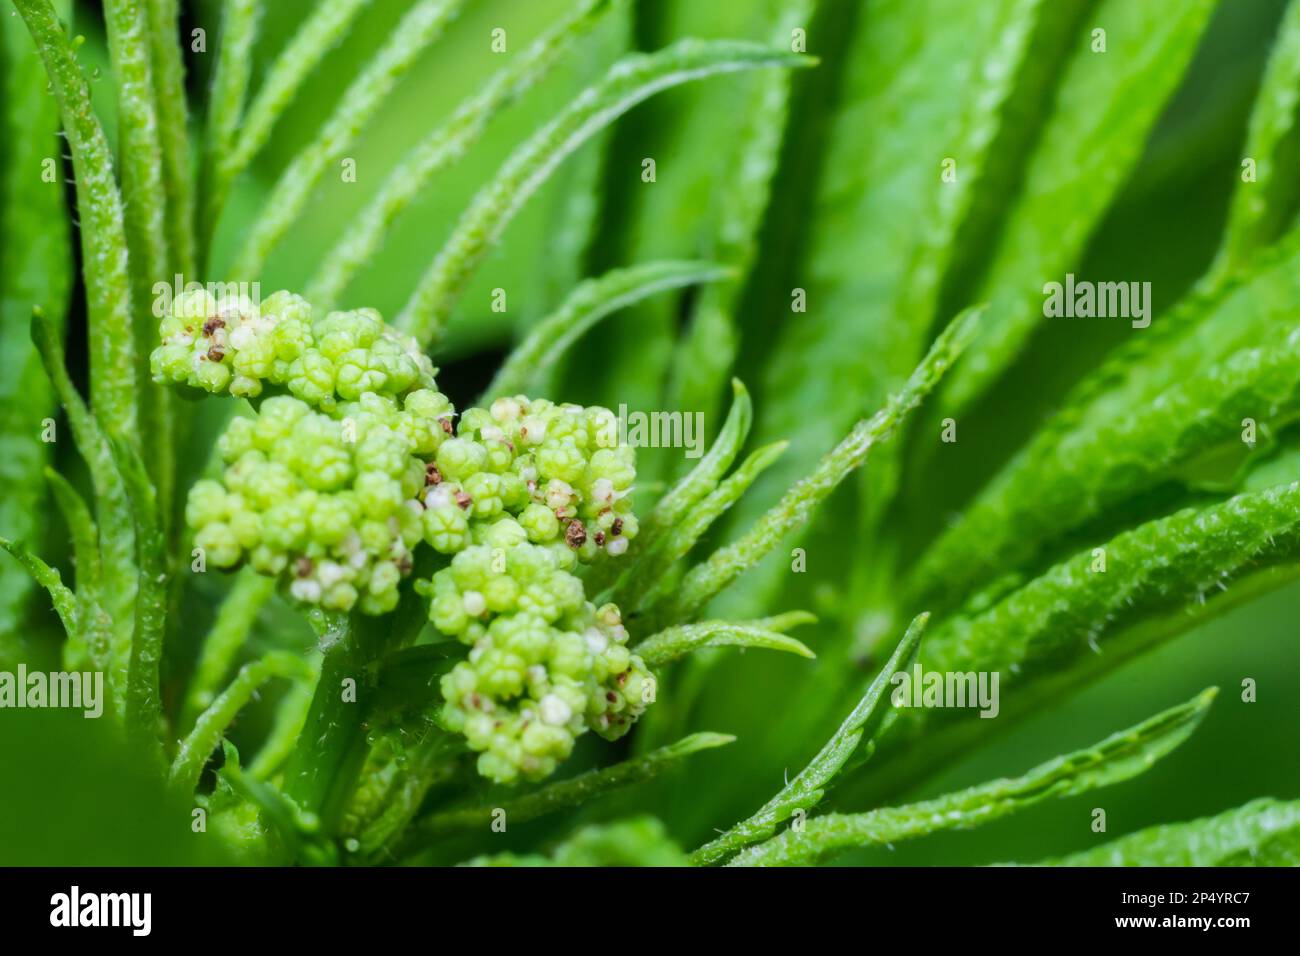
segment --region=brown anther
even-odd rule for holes
[[[445,418],[441,418],[439,421],[442,429],[446,434],[451,435],[453,432],[453,427],[449,419]]]
[[[620,687],[626,684],[631,672],[629,671],[624,671],[615,678],[616,682]]]
[[[611,691],[606,693],[606,698],[608,702],[615,703],[618,699],[618,695]]]
[[[476,709],[482,709],[482,701],[480,695],[477,693],[473,693],[470,698],[471,706]]]
[[[412,570],[413,562],[411,554],[407,552],[399,556],[395,563],[400,572],[404,575],[408,574]]]
[[[462,490],[456,492],[454,499],[456,504],[463,510],[468,509],[472,503],[472,499],[471,496]]]
[[[620,518],[615,518],[610,529],[611,535],[616,537],[621,534],[623,527],[623,520]]]
[[[426,486],[430,486],[440,484],[443,480],[442,474],[437,466],[433,463],[426,464]]]
[[[596,531],[594,535],[594,539],[597,546],[604,546],[606,539],[605,533],[602,531]]]
[[[565,538],[566,542],[570,548],[575,550],[582,547],[585,543],[587,538],[586,530],[581,521],[575,519],[570,521],[565,531]]]
[[[202,333],[204,337],[209,337],[217,330],[225,327],[226,323],[220,316],[212,316],[207,319],[202,327]]]
[[[299,578],[306,578],[313,572],[314,565],[311,559],[305,556],[300,556],[295,563],[295,572]]]
[[[207,350],[206,357],[211,361],[220,363],[225,355],[225,351],[220,345],[213,345]]]

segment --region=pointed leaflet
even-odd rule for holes
[[[69,40],[49,0],[13,0],[35,40],[60,107],[74,169],[87,298],[91,404],[107,431],[134,440],[136,433],[136,386],[126,242],[121,198],[114,178],[110,148],[91,106],[87,82],[75,58]]]
[[[1218,815],[1184,823],[1156,826],[1133,833],[1095,848],[1034,864],[1079,867],[1112,866],[1170,867],[1267,866],[1300,866],[1300,801],[1285,802],[1268,799],[1260,799]]]
[[[815,65],[811,59],[743,42],[684,40],[656,53],[631,55],[613,66],[603,80],[588,89],[516,151],[489,184],[476,195],[397,320],[397,325],[426,345],[440,334],[455,302],[469,278],[519,209],[565,158],[613,120],[655,93],[693,80],[747,69]]]
[[[47,80],[29,34],[18,17],[0,16],[0,113],[0,133],[5,159],[0,181],[0,480],[6,492],[0,497],[0,534],[39,545],[39,519],[44,492],[41,470],[55,446],[41,439],[46,419],[53,417],[57,404],[36,352],[30,346],[29,327],[32,308],[39,305],[61,331],[71,282],[71,245],[64,205],[57,103],[45,93]],[[33,589],[31,577],[16,562],[0,559],[0,661],[17,662],[10,640],[15,640]]]
[[[883,747],[903,780],[968,747],[990,730],[988,723],[1006,724],[1195,625],[1202,618],[1295,578],[1300,569],[1300,481],[1262,491],[1241,494],[1220,504],[1186,509],[1135,528],[1069,558],[985,608],[957,614],[933,630],[921,652],[921,662],[926,671],[999,672],[1003,703],[999,721],[962,720],[958,714],[912,709],[900,715]]]
[[[880,404],[891,389],[898,387],[920,356],[936,318],[933,303],[944,255],[968,204],[998,122],[997,109],[1015,75],[1037,4],[1013,0],[976,4],[940,0],[884,0],[861,13],[847,56],[839,110],[833,121],[812,220],[810,246],[793,284],[806,295],[806,310],[795,311],[789,288],[775,307],[784,314],[775,344],[769,349],[760,402],[759,438],[792,440],[791,454],[756,487],[752,500],[737,511],[733,525],[744,527],[798,476],[799,463],[824,453],[858,418]],[[953,158],[959,152],[957,180],[943,182],[944,160]]]
[[[827,787],[858,750],[864,737],[869,740],[883,717],[881,709],[895,674],[909,669],[914,661],[929,615],[923,613],[914,619],[900,643],[857,705],[826,744],[801,772],[752,816],[734,826],[693,853],[690,862],[699,865],[712,864],[745,847],[771,837],[779,825],[799,810],[811,810],[821,799]]]
[[[266,76],[240,122],[239,133],[228,152],[218,154],[208,169],[208,193],[202,230],[204,243],[209,242],[227,198],[231,183],[246,167],[266,143],[276,122],[295,96],[306,78],[346,32],[349,26],[370,0],[321,0],[268,70]],[[241,33],[249,33],[253,25],[245,19]]]
[[[319,308],[329,310],[359,271],[375,257],[393,223],[441,171],[462,158],[480,138],[495,115],[543,79],[576,39],[592,28],[609,7],[609,0],[583,0],[510,64],[494,73],[485,87],[458,106],[454,114],[413,149],[388,176],[378,195],[374,197],[320,264],[304,295]]]
[[[174,41],[180,29],[178,0],[146,0],[153,64],[153,75],[162,154],[164,187],[166,192],[167,210],[165,225],[169,258],[169,272],[193,276],[197,268],[194,240],[195,218],[193,187],[190,168],[190,147],[188,133],[188,112],[185,97],[185,78],[181,46]]]
[[[1252,253],[1274,242],[1295,216],[1298,197],[1296,181],[1300,174],[1300,131],[1297,127],[1297,110],[1300,105],[1300,3],[1291,0],[1282,18],[1272,52],[1252,110],[1247,141],[1218,257],[1210,271],[1215,277],[1229,274],[1248,264]]]
[[[728,864],[735,866],[785,866],[817,863],[852,848],[888,844],[944,830],[972,828],[1019,811],[1049,798],[1066,797],[1122,782],[1146,771],[1153,763],[1183,743],[1199,725],[1216,693],[1212,687],[1191,700],[1085,749],[1050,760],[1015,778],[998,780],[915,804],[856,814],[830,814],[810,819],[800,831],[788,830],[762,844],[742,852]]]
[[[705,621],[666,629],[648,637],[635,646],[634,650],[650,668],[660,667],[702,648],[732,646],[746,648],[756,648],[783,651],[807,658],[817,656],[802,642],[774,630],[758,626],[758,622]]]
[[[1254,348],[1271,338],[1282,341],[1294,322],[1293,303],[1300,294],[1300,234],[1298,230],[1260,258],[1253,271],[1213,292],[1196,292],[1144,334],[1161,334],[1160,346],[1105,365],[986,487],[957,522],[940,537],[914,571],[909,589],[917,600],[958,599],[972,586],[1034,554],[1045,535],[1066,529],[1123,489],[1105,484],[1116,480],[1133,489],[1161,474],[1152,458],[1177,459],[1177,448],[1216,428],[1241,427],[1241,418],[1221,390],[1230,365],[1212,368],[1240,350]],[[1261,355],[1261,405],[1250,417],[1265,421],[1266,405],[1278,401],[1277,376],[1286,374],[1285,366],[1267,372],[1268,358]],[[1234,416],[1215,423],[1207,413],[1217,406]],[[1091,475],[1106,474],[1102,483],[1092,484]],[[1242,351],[1238,363],[1251,364]],[[1233,377],[1242,383],[1241,368]]]
[[[115,460],[110,442],[97,420],[73,386],[67,372],[62,346],[52,323],[38,310],[30,319],[30,333],[48,378],[66,413],[78,451],[88,468],[95,497],[100,536],[102,606],[112,622],[112,668],[108,678],[115,691],[115,699],[119,707],[124,706],[127,670],[134,624],[135,600],[138,586],[135,545],[135,520],[130,497]]]
[[[1018,355],[1043,313],[1043,283],[1062,280],[1079,261],[1089,237],[1139,158],[1148,134],[1179,82],[1215,5],[1214,0],[1188,0],[1175,6],[1118,0],[1104,0],[1091,17],[1096,26],[1077,38],[1073,58],[1060,85],[1053,116],[1044,129],[1025,174],[1024,187],[1005,226],[979,298],[990,302],[990,320],[972,351],[971,360],[944,390],[943,408],[953,411],[967,406]]]
[[[312,142],[300,151],[282,174],[264,205],[265,210],[241,245],[242,251],[231,273],[249,282],[260,276],[266,260],[304,210],[313,189],[331,164],[336,163],[383,103],[395,85],[425,49],[436,40],[459,11],[465,0],[417,0],[403,17],[384,46],[342,95],[339,104]]]
[[[598,278],[582,282],[555,312],[534,325],[526,337],[509,354],[481,399],[480,404],[487,404],[496,397],[528,391],[530,386],[548,371],[580,336],[610,314],[660,292],[696,284],[713,282],[734,277],[725,267],[710,262],[666,261],[650,263],[612,271]]]
[[[803,527],[815,510],[847,475],[864,464],[873,446],[888,439],[894,431],[934,388],[960,356],[974,334],[982,309],[971,309],[954,319],[940,336],[902,389],[875,415],[859,422],[805,477],[793,484],[777,504],[760,517],[738,540],[714,552],[706,561],[692,569],[669,603],[668,620],[677,621],[691,618],[741,573],[759,561],[788,534]]]
[[[229,0],[223,5],[218,54],[208,98],[202,161],[201,182],[205,198],[201,223],[201,238],[206,251],[216,229],[234,173],[231,166],[237,143],[242,146],[242,119],[254,64],[253,53],[263,9],[262,0]]]
[[[275,677],[302,679],[311,676],[311,667],[295,653],[272,651],[258,660],[244,665],[230,684],[199,717],[192,731],[182,742],[170,770],[171,785],[189,795],[197,784],[204,765],[219,745],[222,735],[238,713],[267,681]]]
[[[594,268],[605,269],[622,262],[658,258],[717,258],[725,250],[716,242],[719,228],[741,228],[741,203],[764,209],[769,193],[750,129],[766,128],[771,150],[779,146],[782,128],[769,111],[761,90],[788,86],[795,78],[786,71],[766,71],[722,83],[694,86],[657,101],[622,122],[611,139],[599,236],[590,253]],[[664,395],[665,384],[678,366],[674,353],[677,316],[693,296],[675,295],[647,302],[612,320],[607,331],[609,359],[600,370],[572,369],[562,388],[590,402],[624,402],[631,408],[670,408],[705,412],[701,406],[672,404]],[[752,0],[746,3],[701,3],[690,0],[661,0],[653,5],[641,5],[636,41],[649,50],[680,36],[753,40],[781,50],[795,50],[789,29],[778,26],[793,7],[807,7],[805,0]],[[715,405],[723,396],[727,372],[726,343],[716,338],[709,358],[721,361]],[[660,480],[659,467],[668,465],[658,456],[647,456],[640,467],[647,480]],[[655,162],[653,182],[648,182],[647,160]],[[710,434],[715,428],[715,418],[705,419]],[[812,26],[804,16],[800,27]]]

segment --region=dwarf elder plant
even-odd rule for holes
[[[1191,736],[1215,699],[1213,687],[1106,737],[1058,741],[1060,755],[988,782],[912,793],[1000,731],[1223,611],[1290,582],[1300,567],[1300,474],[1290,427],[1300,406],[1300,353],[1294,340],[1300,3],[1256,5],[1263,56],[1229,168],[1213,167],[1228,198],[1204,253],[1163,285],[1095,254],[1112,221],[1198,154],[1197,133],[1168,133],[1194,57],[1226,14],[1211,0],[769,0],[719,5],[572,0],[524,6],[466,0],[103,1],[12,0],[4,25],[3,325],[5,388],[0,659],[13,698],[17,669],[102,674],[114,738],[181,815],[180,832],[245,862],[794,865],[982,823],[1138,777]],[[1036,848],[1059,864],[1300,862],[1300,804],[1262,798],[1203,819],[1107,836],[1103,794],[1077,812],[1082,838]],[[409,90],[440,57],[454,64],[436,107]],[[1033,407],[1028,426],[989,436],[998,407]],[[710,440],[687,456],[680,447],[697,420]],[[627,428],[634,414],[667,427],[666,435]]]

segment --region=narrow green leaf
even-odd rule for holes
[[[800,831],[789,830],[737,855],[728,865],[753,866],[802,865],[816,863],[851,848],[892,843],[944,830],[972,828],[1011,814],[1049,798],[1067,797],[1118,783],[1140,774],[1187,739],[1200,723],[1217,691],[1212,687],[1186,703],[1170,709],[1083,750],[1052,759],[1015,778],[997,780],[923,802],[857,814],[829,814],[809,820]]]
[[[553,366],[577,339],[607,316],[636,302],[663,291],[719,281],[735,277],[729,269],[709,262],[663,261],[614,270],[598,278],[586,280],[577,287],[557,310],[532,327],[527,336],[509,354],[480,401],[486,403],[497,397],[527,391],[537,379]]]
[[[1124,0],[1103,0],[1091,18],[1104,31],[1105,53],[1094,52],[1095,37],[1090,30],[1080,35],[1057,95],[1053,115],[1044,128],[1024,175],[1024,186],[1007,221],[979,298],[990,303],[990,316],[968,361],[943,391],[944,410],[965,408],[1019,353],[1043,314],[1042,283],[1063,278],[1078,261],[1089,237],[1139,159],[1148,134],[1180,80],[1216,4],[1211,0],[1190,0],[1175,7]]]
[[[244,114],[237,139],[221,167],[222,179],[227,183],[244,170],[269,140],[272,129],[299,91],[304,81],[344,36],[370,0],[322,0],[313,6],[308,16],[270,67],[257,92]]]
[[[460,10],[465,0],[418,0],[405,15],[384,46],[342,95],[339,105],[312,142],[299,152],[280,177],[264,205],[265,210],[241,245],[241,253],[232,271],[234,275],[251,278],[259,277],[268,257],[301,214],[312,192],[327,168],[336,163],[377,111],[396,84],[425,49],[439,38],[448,24]]]
[[[932,631],[920,655],[926,671],[999,673],[1002,690],[1001,724],[1024,714],[1190,628],[1226,601],[1228,607],[1296,577],[1295,557],[1300,553],[1300,481],[1262,491],[1242,494],[1220,504],[1184,510],[1137,527],[1071,557],[986,607],[954,616]],[[953,719],[957,715],[913,708],[901,715],[883,749],[905,779],[973,745],[993,721]],[[924,727],[926,747],[910,749]]]
[[[658,537],[677,524],[686,513],[703,498],[714,490],[732,464],[747,439],[753,419],[753,405],[748,391],[739,379],[732,379],[733,400],[730,409],[718,436],[708,451],[691,471],[670,488],[660,499],[651,513],[643,524],[639,541],[642,548],[648,548]]]
[[[726,745],[736,740],[730,735],[707,732],[700,732],[636,758],[607,767],[589,771],[569,779],[550,784],[518,797],[491,804],[439,812],[419,821],[417,827],[420,838],[436,837],[457,831],[490,826],[496,807],[503,808],[510,823],[523,823],[544,815],[584,804],[602,795],[652,779],[693,753]]]
[[[58,570],[51,567],[21,544],[0,536],[0,546],[22,565],[37,583],[48,592],[56,612],[68,635],[75,635],[78,631],[76,596],[64,583]]]
[[[779,442],[756,450],[731,474],[672,527],[668,528],[656,545],[642,554],[623,576],[615,593],[615,603],[638,610],[645,610],[664,597],[664,590],[669,586],[665,577],[716,522],[786,450],[788,443]]]
[[[170,770],[170,785],[187,794],[192,792],[208,759],[220,744],[222,736],[239,712],[262,686],[272,678],[301,679],[310,675],[310,666],[296,655],[287,652],[275,651],[243,666],[230,684],[199,717],[193,729],[181,744]]]
[[[104,5],[108,45],[117,95],[118,133],[122,200],[130,276],[140,443],[161,500],[170,502],[175,469],[175,449],[172,432],[174,394],[150,381],[149,357],[157,338],[157,321],[153,313],[154,284],[169,279],[165,224],[167,210],[157,103],[146,0],[106,0]]]
[[[86,80],[75,58],[72,47],[48,0],[13,0],[38,46],[59,104],[74,167],[87,297],[91,404],[109,432],[133,440],[137,434],[136,381],[131,315],[128,252],[121,199],[114,178],[110,149],[92,107]]]
[[[166,549],[155,493],[139,453],[125,442],[112,441],[112,452],[130,502],[135,528],[135,565],[138,570],[134,622],[126,683],[125,719],[128,731],[160,753],[163,718],[161,696],[161,663],[167,614],[168,580]]]
[[[202,643],[193,677],[187,690],[180,726],[191,726],[201,712],[211,704],[244,647],[256,618],[275,592],[276,580],[256,573],[251,569],[242,569],[218,609],[215,621]]]
[[[743,127],[734,149],[739,161],[733,171],[716,183],[715,209],[708,256],[737,270],[736,282],[704,288],[693,310],[689,330],[676,351],[665,407],[702,412],[705,421],[712,421],[717,411],[724,384],[734,362],[738,341],[735,314],[744,283],[757,256],[759,233],[768,206],[787,123],[793,74],[787,71],[771,71],[757,77],[746,93]],[[795,28],[807,29],[817,5],[815,0],[785,0],[771,36],[772,46],[788,44]]]
[[[1279,26],[1277,38],[1253,106],[1242,164],[1250,163],[1250,178],[1242,167],[1234,193],[1220,249],[1210,273],[1213,277],[1230,274],[1247,265],[1254,252],[1271,244],[1282,234],[1295,213],[1297,194],[1296,180],[1300,172],[1300,152],[1297,148],[1297,109],[1300,104],[1300,3],[1290,2]]]
[[[66,670],[80,669],[82,654],[86,654],[98,670],[106,672],[111,668],[110,643],[98,630],[102,581],[102,566],[99,552],[98,531],[88,506],[70,482],[52,468],[45,468],[45,474],[55,501],[73,541],[77,627],[75,635],[70,633],[63,654]]]
[[[194,234],[195,224],[194,199],[190,168],[190,147],[188,131],[188,113],[185,96],[185,80],[181,45],[176,41],[180,31],[178,0],[145,0],[151,49],[167,212],[165,226],[169,259],[169,272],[194,276],[197,268]]]
[[[124,706],[138,581],[136,570],[136,527],[131,501],[108,439],[68,377],[62,347],[53,326],[39,309],[31,317],[31,337],[41,357],[46,374],[67,414],[77,448],[86,463],[95,495],[99,528],[103,591],[101,601],[112,624],[112,669],[109,676],[119,707]]]
[[[1017,567],[1067,533],[1176,474],[1175,468],[1217,449],[1250,451],[1242,441],[1244,420],[1249,419],[1265,430],[1293,419],[1300,408],[1300,337],[1285,327],[1272,333],[1260,347],[1242,349],[1168,387],[1153,404],[1136,406],[1122,417],[1081,423],[1075,430],[1055,434],[1051,447],[1036,442],[1029,455],[1014,463],[991,483],[942,536],[915,570],[915,598],[930,605],[955,603],[974,585]]]
[[[1218,815],[1184,823],[1151,827],[1088,850],[1034,864],[1077,867],[1116,866],[1173,867],[1246,866],[1300,866],[1300,801],[1285,802],[1261,798]]]
[[[848,474],[864,463],[872,447],[888,438],[903,420],[925,398],[961,354],[972,335],[983,309],[978,307],[960,314],[941,334],[900,393],[873,416],[863,420],[804,478],[797,483],[737,541],[720,549],[687,575],[671,606],[672,620],[683,620],[694,616],[705,604],[736,579],[738,575],[766,555],[788,533],[804,526],[814,510]]]
[[[460,293],[481,261],[522,206],[567,156],[622,114],[654,94],[677,85],[723,73],[766,67],[807,67],[815,65],[814,59],[744,42],[684,40],[656,53],[631,55],[616,63],[601,81],[588,89],[523,145],[506,162],[493,180],[477,194],[400,315],[396,324],[426,346],[439,336]]]
[[[0,28],[0,129],[10,131],[4,138],[4,163],[0,170],[0,484],[6,491],[0,498],[0,534],[40,546],[45,488],[40,469],[51,459],[55,445],[44,440],[47,423],[56,415],[57,403],[28,336],[32,307],[40,306],[62,330],[72,281],[72,249],[63,193],[58,105],[46,91],[48,81],[30,35],[18,17],[5,17]],[[16,653],[34,590],[34,581],[17,563],[6,560],[0,563],[0,662],[17,663]],[[42,173],[47,162],[56,164],[52,183]]]
[[[696,865],[711,865],[746,847],[772,837],[778,826],[798,811],[809,811],[821,801],[826,789],[858,750],[863,738],[870,740],[883,719],[882,707],[895,674],[908,670],[915,660],[929,616],[923,613],[913,620],[893,654],[870,685],[864,695],[830,739],[802,771],[758,811],[694,852],[690,861]]]
[[[1007,0],[957,5],[948,0],[881,0],[851,17],[835,111],[830,119],[802,262],[783,288],[769,290],[788,299],[780,308],[787,318],[771,328],[772,346],[751,350],[761,362],[759,440],[791,439],[793,453],[766,478],[737,512],[733,525],[743,529],[799,476],[802,463],[824,454],[860,417],[879,407],[922,357],[929,334],[946,315],[937,310],[937,291],[956,247],[954,238],[975,197],[1003,119],[1001,109],[1030,50],[1029,36],[1044,4],[1030,0]],[[893,495],[896,467],[893,451],[884,451],[861,480],[874,488],[870,504],[879,512]],[[775,569],[755,590],[770,594],[775,587]],[[875,540],[874,528],[864,523],[869,542]],[[801,304],[788,297],[803,292]]]
[[[314,689],[319,679],[320,655],[313,652],[308,663],[309,671],[301,680],[296,680],[281,700],[277,709],[274,723],[248,770],[249,774],[258,779],[267,780],[277,773],[291,753],[306,723],[312,702]]]
[[[323,260],[305,293],[307,298],[323,310],[331,308],[351,280],[376,255],[393,223],[437,174],[462,158],[472,145],[478,141],[494,116],[541,80],[579,37],[592,28],[609,9],[610,0],[582,0],[517,58],[491,78],[486,87],[460,105],[450,119],[421,142],[390,174],[379,192]]]
[[[635,647],[635,652],[652,668],[660,667],[703,648],[730,646],[746,648],[750,647],[787,652],[807,658],[815,658],[815,653],[800,641],[778,632],[742,622],[706,621],[669,628],[647,637]]]
[[[224,0],[219,49],[209,92],[203,149],[201,179],[205,196],[201,226],[204,249],[210,245],[234,175],[232,155],[238,143],[242,145],[242,119],[254,64],[253,53],[263,8],[261,0]]]
[[[1256,252],[1249,268],[1218,281],[1202,281],[1170,311],[1115,351],[1070,392],[1060,410],[1034,440],[1036,445],[1088,420],[1111,419],[1157,399],[1165,389],[1236,350],[1256,345],[1262,337],[1295,317],[1292,306],[1300,292],[1300,229],[1293,230],[1269,248]]]

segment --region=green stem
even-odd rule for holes
[[[364,759],[364,734],[362,728],[362,715],[370,688],[366,672],[366,657],[360,645],[355,618],[317,614],[311,616],[324,650],[320,673],[307,719],[297,743],[286,764],[283,785],[286,795],[305,811],[316,814],[325,822],[326,833],[334,831],[331,824],[340,816],[347,795]],[[345,680],[354,681],[355,694],[345,693]]]
[[[148,360],[158,334],[152,306],[154,285],[167,275],[167,255],[165,238],[166,194],[163,183],[162,156],[146,10],[141,0],[106,0],[104,5],[109,50],[117,87],[122,188],[125,234],[128,241],[137,389],[136,398],[142,446],[161,501],[170,501],[174,482],[174,446],[171,440],[172,394],[151,382]]]
[[[91,404],[108,432],[137,442],[136,373],[132,332],[128,254],[121,198],[114,178],[110,147],[92,107],[86,79],[73,53],[73,48],[49,0],[13,0],[34,38],[58,100],[74,168],[87,298]]]

